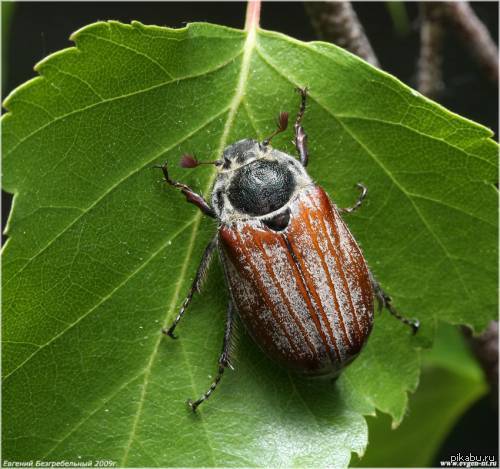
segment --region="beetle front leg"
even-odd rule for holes
[[[370,271],[370,277],[372,284],[373,289],[379,305],[379,310],[386,308],[392,315],[405,324],[412,328],[413,335],[418,332],[420,326],[420,322],[416,319],[409,319],[399,314],[392,304],[391,297],[384,291],[380,285],[375,279],[372,273]]]
[[[175,339],[177,338],[174,334],[175,328],[182,318],[193,297],[195,292],[200,292],[201,286],[204,278],[212,257],[213,253],[217,246],[217,237],[216,235],[207,246],[205,250],[198,268],[195,277],[188,294],[181,307],[177,316],[170,327],[162,329],[162,332],[170,337]]]
[[[301,163],[305,167],[307,166],[308,162],[307,135],[304,130],[301,123],[304,115],[306,106],[307,88],[297,88],[297,90],[301,96],[301,102],[294,126],[295,134],[294,142],[297,150],[299,154]]]
[[[231,300],[230,299],[227,310],[225,331],[224,335],[222,351],[219,358],[217,375],[207,391],[198,399],[194,401],[190,399],[187,402],[192,411],[195,412],[198,406],[211,396],[211,395],[221,380],[224,372],[226,368],[233,368],[230,362],[230,355],[233,331],[234,317],[234,308]]]
[[[357,183],[356,185],[360,190],[360,194],[357,201],[356,202],[352,207],[343,208],[339,208],[340,212],[343,213],[351,213],[358,209],[362,204],[367,194],[367,188],[361,183]]]
[[[162,170],[164,177],[166,183],[181,190],[181,191],[185,196],[187,201],[197,206],[204,214],[214,218],[216,217],[214,210],[202,196],[195,192],[188,186],[184,184],[177,181],[171,179],[168,172],[167,161],[163,165],[159,165],[153,166]]]

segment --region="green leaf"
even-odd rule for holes
[[[436,319],[483,328],[496,313],[496,196],[495,189],[497,148],[488,129],[453,114],[339,48],[323,43],[302,43],[276,33],[259,30],[254,34],[206,24],[192,24],[180,30],[111,22],[89,25],[73,35],[76,46],[46,58],[35,68],[41,76],[19,87],[4,103],[9,112],[3,119],[4,187],[15,194],[3,262],[3,447],[5,459],[78,460],[108,458],[123,466],[348,465],[351,451],[362,454],[367,443],[366,416],[381,410],[400,422],[406,412],[407,392],[416,389],[419,372],[418,347],[430,344]],[[186,408],[185,399],[198,397],[209,386],[222,341],[226,296],[220,265],[214,264],[203,293],[197,296],[179,329],[179,341],[163,339],[159,328],[173,320],[191,282],[204,247],[217,229],[176,191],[164,187],[152,165],[167,160],[174,164],[182,153],[194,153],[201,159],[212,160],[230,143],[244,137],[263,138],[272,131],[278,110],[294,113],[298,106],[297,85],[310,86],[310,100],[304,123],[309,136],[311,174],[341,206],[351,205],[356,197],[355,182],[362,181],[370,188],[367,202],[348,221],[378,279],[403,313],[420,318],[423,330],[413,338],[407,327],[386,314],[377,318],[372,336],[361,355],[335,383],[302,380],[272,365],[244,335],[240,340],[236,372],[228,371],[215,395],[193,416]],[[210,167],[185,172],[172,165],[172,176],[208,194],[215,175]],[[294,153],[289,132],[272,140],[275,147]]]
[[[354,467],[432,467],[435,455],[447,434],[461,415],[475,402],[487,393],[487,386],[481,369],[471,354],[459,331],[453,327],[441,324],[438,330],[433,350],[423,353],[423,371],[418,390],[410,399],[408,415],[400,426],[395,430],[391,428],[391,422],[388,416],[380,415],[368,418],[370,441],[367,451],[363,458],[354,462]]]

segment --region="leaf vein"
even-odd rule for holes
[[[495,164],[487,159],[483,158],[478,155],[468,152],[463,148],[458,147],[445,139],[434,136],[435,135],[426,134],[422,132],[415,128],[410,127],[406,125],[402,122],[393,122],[381,119],[370,117],[343,115],[335,114],[335,118],[338,120],[346,119],[347,120],[359,120],[377,122],[387,125],[405,128],[405,129],[409,131],[417,134],[429,139],[443,143],[457,151],[466,155],[472,157],[481,161],[495,168],[496,168]],[[454,133],[462,129],[456,129]],[[414,107],[413,105],[409,104],[409,106]],[[322,106],[325,110],[324,106]]]
[[[81,315],[77,320],[72,323],[68,323],[68,327],[62,330],[47,342],[45,344],[39,345],[39,349],[34,352],[29,356],[19,365],[3,378],[3,383],[10,377],[20,369],[43,349],[44,349],[75,326],[109,299],[121,288],[153,260],[162,250],[168,246],[170,242],[178,236],[192,224],[197,220],[194,218],[183,226],[162,244],[160,246],[157,250],[152,253],[150,257],[146,259],[141,263],[115,287],[97,303],[92,307]]]
[[[102,41],[108,42],[112,44],[127,50],[131,52],[147,59],[156,66],[161,69],[167,78],[172,80],[174,78],[172,74],[160,63],[156,60],[147,54],[143,52],[137,50],[122,43],[115,41],[115,40],[84,31],[80,32],[80,37],[85,36],[89,36]]]
[[[195,134],[212,123],[222,115],[227,112],[229,108],[224,108],[224,109],[203,123],[198,127],[181,138],[168,147],[163,149],[138,167],[121,178],[115,183],[109,187],[106,191],[87,207],[84,209],[80,209],[81,213],[76,217],[42,248],[38,251],[17,271],[11,275],[9,279],[4,285],[5,287],[13,280],[34,260],[45,251],[58,239],[73,226],[83,217],[87,214],[123,183],[131,177],[136,174],[161,156],[187,140]]]
[[[44,64],[44,68],[51,67],[52,67],[57,70],[57,73],[67,76],[79,81],[79,82],[83,84],[97,97],[102,101],[106,100],[105,99],[87,80],[85,80],[77,75],[74,74],[64,70],[60,67],[56,66],[58,65],[52,64],[50,61]]]
[[[15,145],[3,155],[5,159],[18,148],[23,143],[41,131],[53,124],[66,118],[89,110],[101,105],[135,96],[170,85],[174,83],[178,83],[186,80],[195,79],[220,70],[233,63],[236,58],[243,54],[241,50],[234,56],[210,70],[205,70],[196,74],[188,75],[163,82],[158,83],[152,86],[109,98],[103,100],[66,113],[57,117],[52,121],[48,122],[32,131],[23,138],[19,138]],[[12,112],[6,113],[5,117],[9,116]],[[40,76],[36,79],[45,78]]]

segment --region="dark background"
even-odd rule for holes
[[[60,49],[73,46],[68,38],[72,32],[87,24],[100,20],[116,19],[126,23],[136,19],[143,23],[182,28],[187,22],[204,21],[243,28],[246,4],[242,2],[84,2],[49,2],[41,3],[24,2],[15,4],[4,38],[6,48],[2,62],[3,70],[2,96],[34,76],[33,66],[44,57]],[[491,128],[498,140],[498,86],[487,80],[453,31],[449,31],[446,37],[443,66],[445,88],[438,101],[451,110]],[[409,25],[405,33],[397,33],[385,2],[355,2],[354,6],[383,68],[414,88],[419,45],[418,27],[419,26],[418,3],[406,3]],[[436,458],[435,463],[459,452],[477,455],[498,455],[498,411],[491,396],[487,396],[471,408],[460,420],[448,437]],[[298,39],[308,41],[317,39],[302,2],[267,2],[262,5],[261,28],[282,32]],[[498,2],[473,2],[473,8],[489,28],[494,38],[498,38]],[[2,229],[5,225],[12,199],[9,194],[2,193]]]

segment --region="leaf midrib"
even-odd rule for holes
[[[222,154],[223,149],[227,146],[227,141],[239,107],[242,101],[244,96],[249,73],[251,57],[255,47],[256,29],[252,28],[247,33],[247,37],[243,47],[243,56],[236,89],[230,105],[227,118],[216,154]],[[134,418],[129,438],[121,463],[121,467],[125,467],[127,462],[130,449],[135,439],[143,407],[147,392],[147,387],[149,383],[149,376],[160,346],[162,338],[160,334],[152,353],[144,377],[144,382],[136,414]],[[193,251],[199,225],[203,216],[201,212],[197,212],[190,240],[177,285],[165,319],[164,324],[167,323],[178,300],[190,260]],[[205,432],[207,442],[207,446],[210,450],[212,457],[212,465],[216,465],[213,448],[211,444],[205,422],[202,418],[201,424]],[[196,392],[191,367],[191,363],[187,360],[183,344],[181,342],[181,349],[182,355],[190,374],[193,392]],[[213,170],[211,175],[204,190],[205,194],[213,184],[217,173]]]

